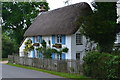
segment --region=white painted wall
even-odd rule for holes
[[[67,47],[69,50],[67,54],[66,52],[66,59],[71,59],[71,37],[72,36],[68,35],[66,37],[66,44],[61,46],[63,47],[61,48],[63,48]],[[29,39],[33,40],[32,39],[32,37],[27,37],[22,44],[19,49],[19,55],[20,57],[24,56],[24,52],[23,49],[25,48],[25,44],[24,43]],[[52,43],[52,36],[42,36],[42,40],[43,38],[46,42],[48,47],[49,45],[48,41],[50,40],[51,44],[50,46],[51,48],[53,44]],[[32,52],[33,51],[29,52],[28,57],[32,57]],[[35,50],[35,53],[37,53],[36,50]],[[36,54],[35,54],[36,56],[38,55]],[[36,49],[37,47],[34,48]],[[36,42],[36,41],[35,40],[35,42]],[[57,59],[57,56],[56,57]]]
[[[67,44],[63,45],[62,43],[62,48],[63,48],[67,47],[69,50],[67,54],[66,52],[66,59],[71,59],[71,35],[66,35],[66,42],[65,43]],[[42,36],[42,40],[43,39],[47,42],[47,46],[49,46],[48,41],[50,40],[51,43],[50,47],[52,48],[52,44],[53,46],[52,41],[52,36]],[[56,58],[57,60],[57,56],[56,54]],[[55,49],[57,49],[56,47]],[[59,50],[59,49],[58,48],[58,50]]]
[[[24,43],[29,39],[27,38],[26,37],[19,49],[19,55],[20,57],[24,56],[24,52],[23,49],[25,48],[25,44]]]
[[[66,43],[65,41],[66,45],[61,46],[63,47],[67,47],[69,49],[68,52],[67,54],[66,52],[66,59],[71,59],[72,58],[71,53],[72,52],[71,49],[71,42],[72,44],[71,39],[71,35],[66,35]]]
[[[71,40],[72,44],[71,42],[71,54],[72,58],[70,58],[76,60],[76,53],[79,52],[81,53],[80,56],[82,58],[84,54],[85,46],[86,40],[84,36],[83,37],[82,39],[83,45],[76,45],[76,34],[81,32],[78,31],[70,37],[73,38]]]
[[[66,53],[66,59],[72,59],[76,60],[76,52],[80,52],[81,53],[80,58],[81,56],[81,61],[82,59],[85,54],[85,50],[86,46],[85,48],[86,42],[86,38],[84,35],[82,39],[83,39],[82,42],[83,40],[83,45],[76,45],[76,33],[80,33],[80,31],[77,31],[75,34],[71,35],[66,35],[66,41],[64,46],[62,43],[62,48],[68,47],[66,48],[70,49],[68,51],[68,53]],[[49,45],[52,49],[52,44],[53,46],[52,41],[52,36],[42,36],[42,40],[43,38],[46,42],[48,47]],[[23,50],[25,47],[24,43],[29,39],[33,40],[32,39],[32,37],[27,37],[24,41],[20,48],[20,51],[19,49],[20,56],[24,56],[23,51]],[[28,57],[32,57],[32,52],[33,51],[29,52]],[[50,40],[51,44],[50,46],[48,42],[48,41]],[[35,53],[38,53],[36,51],[35,49]],[[37,58],[37,54],[35,54],[36,56]],[[57,60],[57,56],[56,54],[56,58]],[[37,48],[36,46],[35,48]]]
[[[89,43],[92,43],[91,49],[92,47],[92,49],[96,47],[98,45],[96,44],[92,41],[93,42],[87,42],[87,40],[85,36],[82,36],[82,43],[84,44],[80,45],[76,45],[76,34],[81,32],[79,31],[79,29],[75,34],[71,35],[71,55],[72,57],[70,58],[76,60],[76,53],[80,53],[80,60],[82,61],[83,58],[86,54],[85,49],[89,50],[89,48],[91,44]]]

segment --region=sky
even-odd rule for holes
[[[52,10],[62,7],[67,6],[68,4],[65,4],[65,1],[67,1],[67,0],[46,0],[49,4],[50,10]],[[95,0],[68,0],[69,1],[69,4],[69,5],[73,4],[82,2],[86,2],[90,5],[92,9],[94,9],[91,4],[92,1],[93,1]],[[120,8],[120,4],[119,4],[118,8],[119,7],[117,10],[119,16],[120,16]],[[120,21],[120,17],[118,19],[118,21]],[[120,0],[118,2],[120,3]]]
[[[65,1],[67,1],[67,0],[48,0],[47,1],[49,4],[50,10],[52,10],[62,7],[67,6],[68,4],[65,4]],[[86,2],[90,4],[91,1],[92,1],[94,0],[68,0],[70,2],[68,3],[70,4],[68,5],[73,4],[81,2]],[[90,6],[91,6],[92,5],[90,5]]]

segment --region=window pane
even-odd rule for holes
[[[80,53],[76,53],[76,59],[80,60]]]
[[[39,38],[38,36],[35,36],[35,42],[38,42]]]
[[[60,34],[59,40],[61,44],[62,42],[62,36]]]
[[[61,43],[62,41],[62,36],[61,35],[57,35],[57,43]]]
[[[78,45],[82,44],[82,35],[80,34],[76,34],[76,44]]]

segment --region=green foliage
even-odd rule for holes
[[[36,8],[39,8],[40,4],[44,4],[45,5],[45,9],[47,10],[49,9],[48,4],[49,3],[43,2],[2,2],[2,17],[3,21],[2,24],[2,28],[3,32],[9,33],[6,35],[10,36],[10,38],[15,39],[15,40],[19,46],[20,44],[23,39],[23,35],[25,31],[26,31],[33,21],[38,14],[39,12],[40,11]]]
[[[7,58],[8,56],[9,55],[16,54],[16,53],[18,50],[17,46],[18,48],[18,46],[13,39],[9,38],[7,35],[3,34],[2,37],[2,58]]]
[[[94,43],[98,43],[99,47],[99,51],[102,52],[111,52],[113,47],[114,42],[116,38],[116,33],[119,32],[115,29],[117,29],[117,24],[116,22],[117,18],[116,3],[114,2],[96,2],[97,7],[96,8],[97,10],[92,13],[87,17],[84,18],[84,21],[81,27],[81,33],[90,38],[90,40],[96,42]],[[109,10],[110,9],[112,10]]]
[[[52,49],[48,47],[47,47],[45,39],[44,41],[43,39],[41,44],[43,45],[40,47],[35,49],[40,52],[44,55],[44,58],[51,58],[52,53]]]
[[[58,53],[56,54],[60,55],[60,58],[62,53],[62,52],[66,52],[67,53],[69,49],[67,47],[59,50],[52,48],[48,47],[46,44],[45,40],[43,40],[41,44],[42,44],[42,46],[38,48],[35,49],[40,52],[44,55],[44,58],[51,58],[52,53]],[[48,42],[49,44],[49,41]]]
[[[28,39],[25,43],[25,45],[32,44],[32,40],[30,39]]]
[[[67,53],[69,49],[67,47],[59,50],[56,49],[52,49],[53,54],[54,53],[57,53],[61,55],[63,51],[64,52]]]
[[[120,55],[114,55],[106,53],[92,52],[91,52],[87,53],[88,54],[84,57],[83,61],[84,60],[83,66],[84,72],[84,74],[88,76],[93,78],[97,78],[99,80],[109,80],[120,79],[120,74],[119,70],[120,72],[119,66],[120,68]]]
[[[66,52],[67,53],[69,49],[66,47],[67,48],[63,48],[62,51],[62,52]]]
[[[40,48],[36,48],[37,51],[42,52],[42,47],[38,47]]]
[[[42,40],[42,43],[41,43],[44,49],[45,47],[46,49],[46,44],[45,40]]]
[[[55,49],[52,49],[52,53],[57,53],[57,55],[60,55],[60,60],[62,57],[61,56],[62,52],[63,52],[67,53],[69,49],[66,47],[64,48],[59,50]]]
[[[58,53],[58,50],[54,49],[52,49],[53,54],[54,53]]]
[[[29,39],[25,42],[25,46],[24,53],[28,54],[28,52],[33,50],[34,48],[33,44],[32,46],[32,41],[33,40]]]
[[[52,49],[50,48],[46,48],[44,52],[45,55],[44,58],[51,58],[52,53]]]
[[[52,53],[52,49],[50,48],[38,47],[40,48],[36,48],[36,50],[42,53],[45,59],[46,58],[51,58]]]

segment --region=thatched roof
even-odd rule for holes
[[[80,25],[78,25],[79,20],[80,22],[81,17],[85,16],[87,13],[92,11],[89,5],[90,4],[88,4],[84,2],[80,3],[75,4],[60,8],[50,11],[44,12],[36,18],[32,24],[26,31],[24,35],[25,37],[28,36],[46,35],[64,34],[70,35],[68,34],[73,34],[78,30]]]

